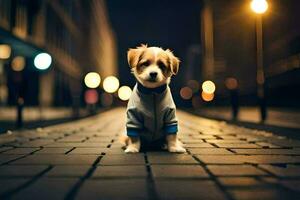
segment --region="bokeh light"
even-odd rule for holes
[[[121,100],[126,101],[129,99],[132,93],[132,91],[130,87],[126,86],[123,86],[119,88],[118,92],[118,96]]]
[[[268,8],[268,4],[266,0],[252,0],[251,4],[250,5],[251,9],[256,13],[258,14],[262,14],[266,12]]]
[[[19,72],[23,70],[25,66],[25,58],[21,56],[17,56],[13,58],[11,65],[13,71],[15,71]]]
[[[232,90],[239,88],[238,87],[238,83],[236,79],[231,77],[229,79],[228,77],[225,81],[225,85],[227,89]]]
[[[102,93],[100,97],[100,101],[102,106],[104,107],[108,107],[112,105],[113,103],[113,96],[110,94],[106,93]]]
[[[52,59],[50,55],[46,53],[41,53],[37,55],[34,59],[34,64],[37,69],[41,70],[45,70],[49,68],[52,62]]]
[[[187,87],[183,87],[182,89],[181,87],[180,94],[180,95],[183,99],[188,100],[192,98],[193,92],[191,88]]]
[[[208,80],[208,81],[203,82],[202,87],[202,89],[205,93],[210,94],[214,93],[216,89],[216,87],[214,83],[212,81]]]
[[[100,75],[98,73],[94,72],[90,72],[85,76],[84,81],[85,85],[89,88],[96,88],[100,85],[101,79]]]
[[[214,98],[214,93],[205,93],[204,90],[201,94],[202,99],[207,102],[212,101]]]
[[[199,85],[198,81],[194,80],[189,80],[187,84],[187,86],[191,88],[194,94],[195,93],[199,90],[200,85]]]
[[[1,44],[0,47],[0,59],[8,59],[10,57],[11,53],[11,48],[10,46],[5,44]]]
[[[94,89],[90,89],[86,91],[85,92],[85,96],[84,94],[85,100],[85,102],[88,104],[93,104],[97,103],[99,98],[98,99],[98,94],[96,90]]]
[[[119,81],[116,77],[112,76],[109,76],[105,78],[103,82],[103,88],[106,92],[111,93],[113,93],[117,91],[119,87]]]

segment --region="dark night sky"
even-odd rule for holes
[[[197,0],[190,0],[186,1],[182,0],[150,0],[146,1],[142,0],[107,0],[107,6],[112,27],[115,32],[117,39],[119,66],[119,73],[122,85],[123,84],[133,85],[135,81],[130,72],[127,62],[127,58],[126,54],[128,49],[136,46],[142,43],[146,43],[150,46],[159,46],[165,48],[169,48],[173,50],[174,54],[180,58],[182,62],[181,64],[180,75],[173,80],[176,84],[183,85],[178,82],[182,82],[186,61],[188,47],[195,44],[200,45],[201,36],[200,33],[200,19],[201,1]]]

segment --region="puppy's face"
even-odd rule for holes
[[[145,45],[140,46],[134,49],[129,49],[127,56],[128,56],[128,62],[136,79],[144,86],[148,88],[153,88],[158,87],[162,85],[170,83],[170,76],[177,74],[179,67],[179,59],[173,55],[173,54],[169,49],[165,50],[157,47],[148,47]]]

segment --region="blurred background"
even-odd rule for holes
[[[181,60],[179,74],[172,79],[171,88],[174,99],[178,107],[197,114],[225,120],[243,120],[255,123],[262,122],[280,126],[299,128],[300,90],[300,26],[299,15],[300,1],[294,0],[238,0],[190,0],[186,1],[156,0],[35,0],[0,0],[0,133],[16,128],[40,126],[86,116],[116,106],[125,106],[135,82],[127,63],[127,50],[142,43],[171,49]]]

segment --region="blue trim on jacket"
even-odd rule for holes
[[[178,125],[177,124],[174,124],[170,125],[166,125],[164,128],[164,132],[165,130],[166,134],[176,134],[178,131]]]
[[[127,135],[133,137],[138,137],[139,136],[139,132],[140,130],[139,129],[131,128],[127,128]]]
[[[177,134],[178,130],[178,126],[177,124],[174,124],[170,125],[166,125],[164,128],[164,130],[167,135],[172,134]],[[127,128],[127,135],[133,137],[138,137],[139,135],[139,131],[140,133],[141,129],[131,128]]]

